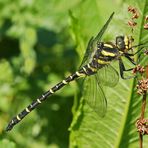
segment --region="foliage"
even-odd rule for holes
[[[114,40],[116,35],[121,34],[127,34],[131,33],[126,24],[126,20],[128,19],[127,8],[129,4],[137,7],[141,11],[141,15],[139,25],[134,33],[135,42],[138,43],[142,40],[147,40],[147,34],[142,29],[142,17],[147,13],[147,9],[146,5],[148,5],[146,0],[142,4],[140,0],[136,1],[131,0],[128,4],[119,0],[115,1],[99,0],[101,1],[81,0],[70,1],[66,0],[48,0],[44,1],[40,0],[13,0],[0,0],[0,77],[0,147],[8,147],[12,148],[16,147],[41,148],[47,147],[54,148],[59,147],[64,148],[68,147],[70,141],[70,147],[102,147],[106,148],[113,147],[138,147],[138,135],[134,126],[135,121],[140,113],[140,103],[141,101],[135,93],[133,80],[129,81],[122,81],[117,85],[115,89],[107,88],[105,92],[108,98],[108,111],[105,118],[100,118],[91,110],[80,96],[81,87],[74,82],[51,97],[37,109],[27,117],[9,133],[4,132],[5,127],[10,119],[28,105],[33,100],[61,80],[66,76],[75,71],[78,67],[85,51],[87,43],[91,36],[96,35],[111,13],[115,10],[115,16],[104,36],[104,40]],[[73,99],[74,97],[74,104],[72,109]],[[72,122],[72,112],[74,116]],[[68,131],[68,126],[71,129]]]
[[[124,148],[128,148],[126,147],[132,148],[139,147],[139,136],[136,130],[135,123],[138,118],[140,114],[141,104],[141,98],[136,93],[136,81],[132,79],[133,80],[120,80],[120,83],[114,88],[104,88],[106,97],[108,98],[108,110],[105,117],[103,118],[98,117],[94,111],[90,109],[90,108],[85,102],[82,97],[80,108],[76,111],[75,116],[76,116],[73,120],[71,128],[71,140],[70,147],[83,147],[108,148],[113,147],[120,148],[118,147]],[[107,30],[106,37],[112,35],[113,37],[124,34],[133,35],[136,44],[147,41],[148,39],[147,31],[143,29],[144,18],[148,11],[147,7],[148,3],[146,0],[142,5],[140,1],[131,1],[130,5],[137,7],[140,12],[140,18],[138,22],[138,26],[134,32],[132,33],[127,25],[127,21],[129,20],[130,16],[128,16],[128,6],[125,2],[123,6],[120,10],[117,10],[121,12],[115,14],[114,22],[108,27],[112,29]],[[142,64],[148,64],[148,58],[143,58]],[[148,143],[145,136],[144,143],[144,147],[148,147]],[[81,23],[80,21],[81,27],[85,23],[84,19]],[[93,11],[96,11],[95,6],[98,4],[94,4]],[[86,22],[91,22],[88,17]],[[77,36],[77,31],[74,30],[75,35]],[[129,62],[125,61],[128,67]],[[92,11],[90,6],[88,11]],[[116,67],[117,63],[112,63]],[[92,29],[90,24],[89,30]],[[80,16],[79,11],[77,16]]]
[[[40,0],[36,1],[17,0],[13,1],[8,0],[4,1],[0,0],[0,12],[0,47],[1,52],[0,57],[0,87],[1,91],[0,96],[0,129],[1,139],[8,139],[16,144],[17,147],[45,147],[49,146],[56,147],[67,147],[68,143],[68,129],[72,117],[71,112],[71,108],[73,100],[73,95],[75,91],[76,83],[72,83],[73,87],[67,86],[67,89],[63,89],[63,91],[56,94],[45,104],[41,105],[38,109],[33,112],[19,125],[15,127],[13,131],[9,133],[5,133],[4,130],[9,120],[29,104],[34,99],[40,95],[71,72],[75,72],[77,55],[74,49],[74,45],[69,37],[68,20],[68,10],[76,6],[79,1],[69,3],[66,1],[64,2],[68,4],[65,7],[62,0],[58,1],[58,4],[55,0],[45,1]]]

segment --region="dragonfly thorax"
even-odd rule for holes
[[[91,67],[98,69],[99,69],[106,65],[110,64],[113,60],[117,60],[120,55],[119,49],[113,44],[110,42],[105,42],[107,43],[102,42],[98,42],[97,47],[97,49],[92,58],[92,61],[90,63]]]

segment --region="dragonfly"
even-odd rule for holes
[[[108,19],[102,28],[99,32],[96,37],[92,37],[89,41],[80,68],[74,73],[70,75],[44,93],[23,110],[19,114],[12,118],[7,127],[6,126],[6,131],[10,131],[17,124],[32,111],[36,108],[50,96],[71,82],[79,78],[84,77],[85,79],[84,97],[91,108],[97,113],[103,117],[106,111],[107,101],[104,92],[102,88],[102,85],[106,85],[112,87],[116,85],[118,83],[119,79],[119,75],[115,68],[112,67],[111,64],[112,61],[119,61],[120,76],[124,79],[128,79],[124,76],[124,72],[132,70],[132,68],[130,69],[126,69],[122,60],[122,56],[128,59],[131,63],[135,65],[135,62],[132,57],[138,53],[132,54],[134,53],[129,53],[133,48],[135,46],[132,46],[133,38],[130,36],[117,36],[116,39],[115,43],[109,42],[101,42],[101,39],[108,26],[112,19],[114,14],[114,12],[113,12]]]

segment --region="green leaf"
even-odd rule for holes
[[[24,64],[23,68],[22,68],[24,72],[30,74],[33,70],[35,66],[36,62],[36,54],[33,48],[36,42],[36,33],[34,29],[32,28],[26,28],[25,34],[24,34],[20,40],[20,47],[23,59],[24,59]]]
[[[4,140],[0,141],[0,147],[3,148],[16,148],[15,144],[12,142],[6,139],[2,139]]]
[[[109,148],[113,147],[117,148],[121,147],[122,148],[128,148],[126,147],[132,148],[139,147],[139,135],[135,126],[136,121],[140,117],[141,109],[141,103],[142,99],[136,92],[136,85],[137,83],[135,79],[127,80],[120,80],[117,86],[113,88],[109,88],[105,87],[104,90],[106,96],[108,100],[108,107],[106,115],[104,118],[99,117],[87,104],[80,104],[81,108],[78,110],[78,114],[81,110],[81,115],[78,116],[76,112],[72,124],[70,142],[70,147],[77,147],[81,148],[85,147],[102,148]],[[148,1],[141,2],[140,0],[136,1],[131,0],[126,3],[120,8],[120,12],[115,12],[114,23],[113,25],[109,25],[109,29],[105,35],[110,37],[110,32],[111,30],[111,35],[115,38],[116,35],[121,35],[126,33],[127,36],[132,34],[135,40],[134,44],[136,45],[144,41],[148,41],[148,35],[147,30],[143,29],[144,22],[144,18],[148,11]],[[127,9],[129,5],[137,7],[140,12],[140,16],[137,23],[138,23],[137,27],[134,29],[134,33],[132,33],[130,28],[127,26],[127,22],[130,17]],[[147,147],[148,143],[147,136],[143,140],[144,146]],[[144,65],[148,64],[148,58],[143,57],[143,63]],[[114,63],[113,64],[116,69],[118,66],[118,62]],[[129,65],[129,61],[125,61],[125,65]],[[81,26],[84,26],[83,20],[86,23],[83,19],[81,22]],[[89,17],[86,22],[90,23]],[[91,5],[92,5],[90,1],[86,1]],[[147,117],[148,113],[147,111],[145,115]],[[93,12],[97,9],[94,7]],[[91,24],[89,29],[91,30]],[[82,29],[85,30],[85,28]]]

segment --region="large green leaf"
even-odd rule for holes
[[[139,147],[139,135],[135,126],[136,121],[140,115],[141,110],[141,102],[142,100],[140,96],[136,94],[136,80],[133,79],[129,80],[121,80],[121,78],[119,83],[116,87],[112,88],[105,88],[105,93],[108,100],[108,110],[106,116],[102,118],[96,115],[96,113],[92,110],[90,108],[85,102],[85,98],[81,98],[83,101],[80,102],[80,106],[78,110],[78,114],[76,111],[72,124],[71,128],[70,147],[89,148],[125,148],[129,147],[130,148],[134,148]],[[148,41],[148,35],[147,30],[143,29],[144,18],[148,11],[148,0],[143,1],[137,0],[139,1],[132,1],[125,3],[119,10],[115,12],[114,24],[109,26],[109,30],[106,34],[110,34],[110,30],[113,29],[111,34],[114,38],[118,33],[118,35],[127,34],[132,34],[135,40],[135,44],[139,44],[142,41]],[[127,25],[127,22],[129,18],[127,9],[129,5],[137,7],[140,12],[140,17],[138,20],[138,26],[134,29],[134,33],[132,33]],[[91,1],[88,0],[87,3],[89,6],[93,6],[87,11],[96,11],[97,3],[93,5]],[[146,136],[143,141],[145,147],[148,147],[148,140]],[[79,22],[84,27],[86,22],[84,20]],[[144,60],[143,64],[148,64],[148,58]],[[89,19],[87,17],[87,22],[90,23],[91,14]],[[114,63],[114,67],[117,67],[118,62]],[[130,65],[126,60],[125,63],[126,65]],[[91,30],[91,25],[89,29]],[[98,23],[99,26],[99,20]]]

